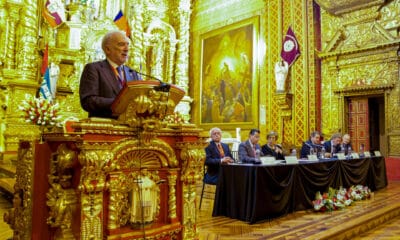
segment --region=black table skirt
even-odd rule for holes
[[[387,181],[385,161],[383,157],[368,158],[345,160],[334,160],[330,159],[322,161],[288,165],[284,164],[280,165],[261,165],[243,164],[223,165],[220,169],[219,182],[217,186],[213,212],[213,216],[225,216],[252,223],[264,220],[275,218],[294,211],[303,210],[313,208],[313,202],[316,191],[325,192],[331,187],[337,189],[342,186],[346,188],[351,186],[360,184],[368,187],[373,191],[387,187]]]

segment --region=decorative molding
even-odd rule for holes
[[[394,88],[394,84],[386,84],[388,85],[369,86],[363,86],[351,87],[334,90],[335,95],[336,94],[351,95],[357,94],[364,95],[368,94],[365,92],[384,92],[388,90],[390,90]]]
[[[350,12],[358,10],[365,8],[376,6],[382,6],[385,2],[385,0],[374,0],[370,1],[360,0],[315,0],[318,5],[330,13],[334,15],[340,15],[344,13]]]

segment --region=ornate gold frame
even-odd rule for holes
[[[210,128],[216,124],[228,126],[232,128],[238,127],[245,128],[250,128],[258,125],[258,72],[256,67],[258,60],[257,56],[259,29],[259,17],[255,16],[199,35],[200,51],[199,58],[200,67],[198,68],[199,74],[199,85],[195,89],[198,94],[199,104],[197,109],[199,125],[204,128]]]

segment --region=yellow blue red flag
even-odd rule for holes
[[[42,82],[40,88],[40,95],[45,99],[52,100],[51,87],[49,70],[48,65],[48,46],[47,43],[44,52],[41,70],[41,73],[43,76]]]
[[[122,10],[120,10],[114,19],[114,22],[120,30],[125,31],[126,35],[126,36],[130,38],[130,29],[127,18],[124,16]]]

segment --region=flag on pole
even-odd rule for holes
[[[114,22],[120,30],[125,31],[126,35],[126,36],[130,38],[130,29],[127,18],[124,16],[122,10],[120,10],[114,19]]]
[[[48,45],[46,44],[43,57],[41,70],[41,74],[43,77],[43,79],[40,88],[40,92],[41,96],[45,99],[52,100],[52,95],[50,89],[51,89],[50,80],[50,74],[48,66]]]
[[[46,71],[46,70],[48,67],[48,44],[46,44],[45,49],[43,55],[41,70],[41,75],[44,75]]]
[[[63,16],[65,19],[65,16],[64,7],[59,5],[58,3],[54,2],[51,3],[50,0],[47,0],[44,7],[42,15],[47,21],[52,28],[56,28],[57,27],[63,23]]]
[[[289,67],[291,66],[300,54],[300,51],[298,42],[295,35],[290,26],[289,27],[284,40],[281,52],[281,58],[288,63]]]

